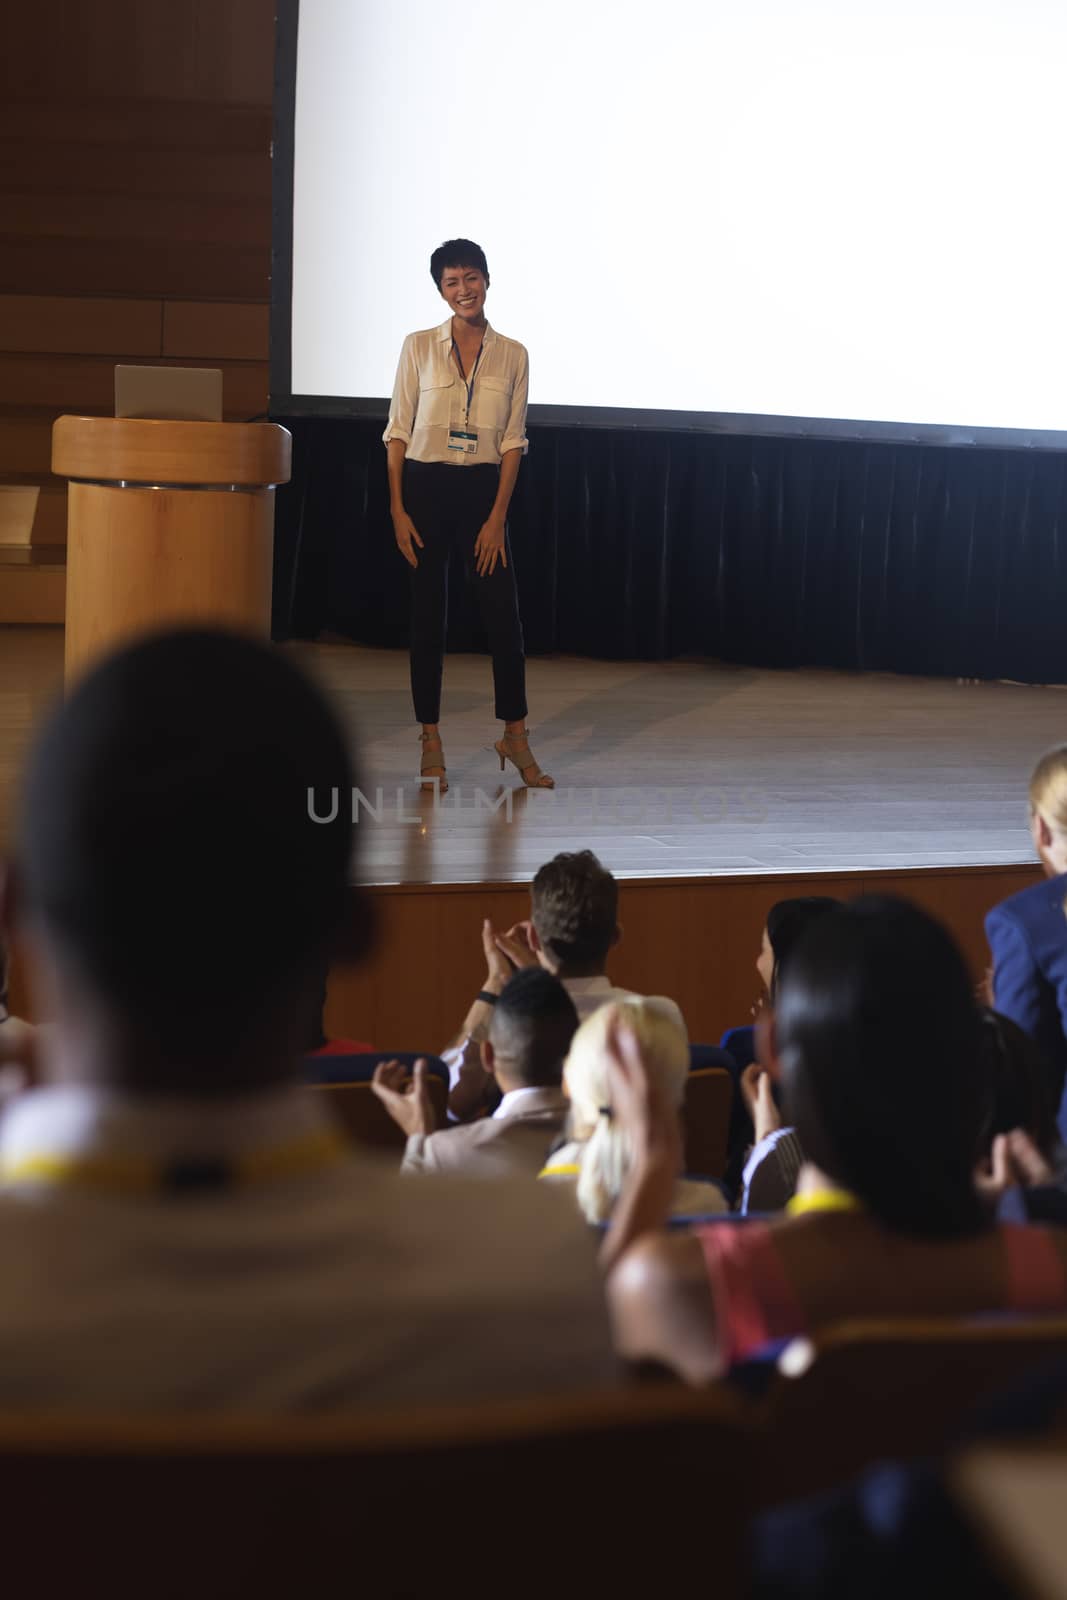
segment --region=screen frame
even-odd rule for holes
[[[759,414],[531,404],[526,418],[529,427],[590,428],[637,432],[701,433],[710,435],[771,436],[897,444],[1067,451],[1067,430],[1038,430]],[[268,415],[273,418],[309,418],[387,420],[390,398],[325,396],[292,393],[292,308],[296,82],[300,0],[276,0],[272,177],[272,238],[270,288],[270,362]]]

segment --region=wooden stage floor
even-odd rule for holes
[[[485,915],[504,928],[529,911],[526,884],[543,860],[559,850],[590,845],[623,881],[619,913],[626,934],[611,956],[611,975],[617,984],[677,998],[694,1038],[714,1042],[725,1027],[746,1021],[758,987],[753,968],[768,905],[802,891],[814,873],[820,891],[845,897],[867,889],[908,895],[940,917],[954,932],[977,979],[989,959],[981,924],[989,906],[1037,877],[1026,821],[1026,779],[1036,753],[1067,736],[1067,694],[1058,690],[825,672],[778,672],[727,667],[711,662],[621,663],[555,658],[529,662],[533,748],[559,785],[554,795],[525,793],[512,769],[502,783],[493,752],[489,664],[482,657],[449,658],[443,724],[452,788],[436,811],[416,788],[419,747],[410,709],[405,655],[326,642],[283,647],[323,684],[359,743],[363,792],[380,816],[361,815],[354,875],[372,888],[381,923],[376,948],[359,967],[334,969],[327,1008],[327,1030],[393,1048],[437,1049],[454,1031],[483,974],[480,928]],[[62,629],[0,628],[0,845],[9,836],[13,794],[28,738],[62,678]]]
[[[527,882],[542,861],[560,849],[589,845],[623,878],[668,878],[888,871],[1033,862],[1026,824],[1026,777],[1038,751],[1067,737],[1067,690],[819,671],[761,671],[706,662],[620,663],[558,657],[529,662],[532,743],[540,762],[558,781],[554,794],[523,791],[512,768],[502,778],[494,752],[490,670],[485,658],[454,655],[447,660],[442,724],[451,789],[436,805],[415,784],[420,749],[410,707],[405,654],[338,643],[289,643],[287,652],[319,680],[351,728],[360,750],[362,793],[378,815],[361,807],[356,875],[368,885]],[[62,629],[0,628],[0,831],[7,836],[14,783],[32,727],[62,680]]]
[[[420,749],[411,716],[405,655],[342,644],[299,644],[286,648],[323,683],[358,736],[363,775],[360,787],[380,816],[361,810],[358,877],[371,885],[526,881],[557,850],[588,845],[622,878],[654,878],[910,870],[915,868],[1031,863],[1034,859],[1026,824],[1026,780],[1037,753],[1067,736],[1067,690],[816,671],[754,670],[708,662],[618,663],[561,657],[529,661],[531,746],[558,786],[553,794],[523,791],[512,767],[502,779],[495,754],[489,663],[479,656],[447,659],[442,725],[451,788],[436,806],[415,785]]]

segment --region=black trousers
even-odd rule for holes
[[[422,724],[439,722],[446,628],[449,566],[453,555],[461,564],[466,581],[474,585],[492,656],[496,717],[507,722],[524,719],[527,714],[524,647],[509,540],[505,539],[508,567],[498,560],[491,575],[478,577],[474,554],[475,541],[495,502],[500,468],[489,464],[455,465],[407,461],[404,467],[404,505],[424,546],[415,548],[419,566],[411,571],[410,654],[412,692],[416,720]]]

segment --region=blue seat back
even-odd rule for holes
[[[447,1089],[450,1080],[448,1066],[439,1056],[422,1052],[378,1051],[342,1055],[305,1057],[303,1062],[305,1079],[308,1083],[322,1085],[370,1082],[378,1063],[395,1060],[412,1072],[416,1060],[425,1059],[430,1073],[442,1079]]]

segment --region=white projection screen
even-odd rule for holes
[[[448,314],[427,272],[431,248],[450,236],[470,237],[485,246],[492,280],[486,311],[493,325],[529,348],[533,422],[728,429],[1064,446],[1067,442],[1067,226],[1063,197],[1067,151],[1067,3],[1063,0],[527,0],[463,9],[424,0],[291,0],[280,15],[272,412],[384,415],[403,336]]]

